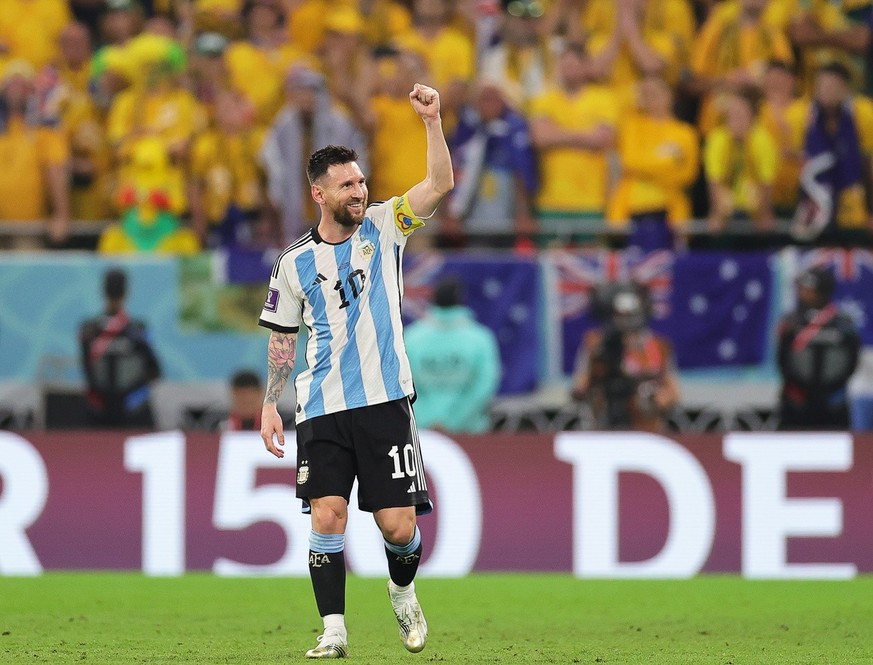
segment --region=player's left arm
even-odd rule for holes
[[[410,189],[407,194],[407,200],[411,209],[418,218],[427,218],[433,214],[442,200],[454,187],[453,171],[450,154],[443,131],[440,113],[440,101],[439,94],[435,89],[416,83],[409,95],[411,104],[425,124],[427,140],[427,169],[425,178]]]

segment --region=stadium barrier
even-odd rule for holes
[[[457,578],[475,571],[569,571],[581,578],[683,578],[705,573],[739,573],[750,578],[849,578],[872,571],[873,437],[843,433],[733,433],[670,437],[641,433],[574,432],[451,437],[427,431],[420,436],[436,511],[421,520],[426,552],[422,575]],[[24,433],[0,432],[0,575],[37,575],[46,570],[140,570],[151,575],[178,575],[197,570],[228,576],[306,576],[309,523],[294,495],[296,472],[293,455],[280,460],[267,455],[257,433],[191,434],[175,431],[140,434],[88,432]],[[357,511],[353,496],[346,559],[353,574],[378,577],[386,574],[382,541],[370,518]],[[403,469],[409,476],[418,472],[414,463]]]

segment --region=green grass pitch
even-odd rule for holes
[[[655,665],[850,664],[873,663],[873,578],[863,577],[847,582],[797,582],[751,581],[732,576],[705,576],[683,581],[646,581],[580,580],[567,575],[494,574],[455,579],[419,579],[418,594],[431,629],[427,649],[416,656],[403,650],[382,579],[348,578],[347,622],[352,663],[598,663]],[[314,645],[320,627],[308,579],[266,578],[227,579],[199,573],[178,578],[154,578],[122,573],[52,573],[36,578],[0,578],[0,663],[74,663],[119,664],[140,663],[265,664],[305,662],[304,651]]]

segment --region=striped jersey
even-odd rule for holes
[[[350,238],[336,244],[326,242],[313,227],[280,254],[273,268],[266,300],[259,321],[260,325],[278,332],[295,333],[302,324],[309,330],[305,353],[308,367],[298,375],[295,384],[297,396],[296,422],[336,412],[385,402],[411,395],[413,391],[412,378],[403,340],[401,313],[402,284],[401,259],[408,235],[424,223],[412,211],[405,195],[368,206],[365,217]]]

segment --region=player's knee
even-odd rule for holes
[[[415,522],[414,517],[395,520],[382,526],[383,537],[391,543],[402,546],[408,544],[413,538],[415,531]]]
[[[347,521],[347,506],[344,501],[329,500],[325,499],[321,499],[312,501],[312,516],[313,528],[320,533],[344,533]]]

